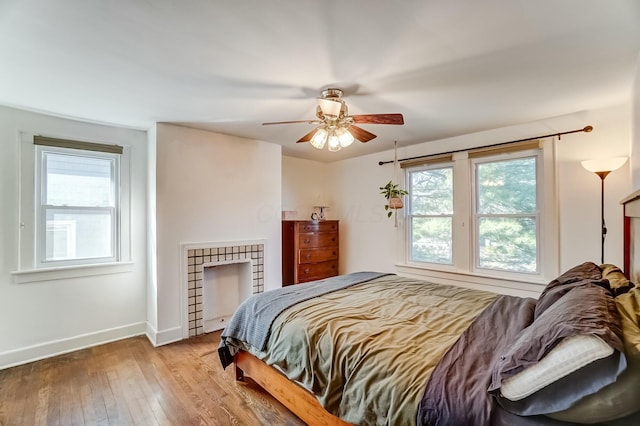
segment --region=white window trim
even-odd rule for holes
[[[135,263],[131,261],[121,261],[117,262],[100,264],[91,264],[68,266],[17,271],[10,272],[14,277],[14,283],[26,283],[48,281],[73,278],[78,278],[129,272],[133,272]]]
[[[408,214],[404,211],[404,223],[402,251],[399,257],[402,261],[395,263],[399,271],[410,275],[429,277],[446,275],[462,282],[473,284],[484,278],[500,281],[505,288],[520,290],[526,286],[531,295],[559,274],[559,221],[557,191],[556,143],[552,137],[541,142],[540,159],[538,166],[541,170],[542,183],[537,189],[543,193],[539,197],[540,226],[539,233],[539,274],[521,273],[474,268],[473,246],[475,239],[470,233],[475,231],[469,227],[474,227],[472,216],[472,172],[471,161],[466,152],[457,152],[453,154],[454,172],[454,209],[453,248],[453,265],[445,265],[410,261],[410,245],[411,238]],[[405,168],[404,180],[408,183],[408,172],[425,168],[424,166]],[[468,182],[468,185],[462,185],[462,189],[455,186],[460,181]],[[443,162],[434,167],[441,167],[448,162]],[[491,156],[498,159],[502,156]],[[531,283],[534,287],[527,287]],[[483,161],[490,157],[486,156]]]
[[[18,142],[19,146],[18,183],[18,216],[19,220],[17,224],[18,244],[18,262],[16,269],[11,272],[14,277],[15,282],[34,282],[58,279],[126,272],[131,271],[133,266],[131,255],[131,171],[130,146],[123,145],[123,151],[120,157],[120,222],[118,231],[120,244],[119,250],[120,256],[115,261],[107,263],[97,263],[89,261],[83,264],[37,267],[36,240],[36,184],[35,180],[37,163],[36,150],[33,140],[35,133],[26,131],[19,134]],[[50,136],[73,140],[88,140],[81,137],[68,135],[58,136]],[[107,144],[112,144],[119,141],[106,141],[92,140],[88,142]]]
[[[536,177],[543,177],[543,183],[544,185],[542,150],[524,150],[503,156],[499,155],[488,156],[479,158],[471,159],[469,166],[471,174],[471,221],[472,226],[471,233],[471,258],[472,260],[471,271],[481,274],[491,274],[499,276],[503,275],[507,278],[512,278],[515,276],[529,276],[537,277],[541,275],[542,268],[541,261],[541,230],[546,228],[541,212],[544,212],[544,190],[543,185],[539,185],[539,179],[536,180],[536,211],[534,215],[536,222],[536,272],[513,272],[488,268],[483,268],[479,266],[479,227],[477,199],[478,194],[477,181],[477,165],[485,163],[495,162],[503,160],[512,160],[535,157],[536,159]]]
[[[438,215],[413,215],[409,214],[413,207],[412,199],[409,198],[405,215],[406,219],[406,255],[407,264],[424,265],[435,265],[439,268],[453,268],[456,263],[455,260],[455,236],[452,236],[452,263],[436,263],[415,261],[411,260],[411,249],[409,243],[411,239],[413,228],[413,224],[412,217],[438,217]],[[410,174],[413,172],[418,172],[430,170],[451,168],[455,177],[455,162],[450,161],[439,163],[434,163],[408,168],[406,171],[406,176],[405,180],[408,184],[404,187],[410,187]],[[454,192],[452,221],[452,234],[455,230],[456,210],[455,189]],[[449,215],[442,215],[439,217],[449,217]]]
[[[35,149],[36,160],[36,180],[41,183],[35,187],[36,223],[36,269],[93,264],[114,263],[120,260],[121,245],[120,192],[120,169],[121,155],[117,154],[47,146],[37,145]],[[45,260],[46,215],[47,205],[43,204],[43,192],[46,185],[46,177],[44,173],[44,153],[55,153],[100,158],[112,160],[111,171],[113,178],[111,183],[115,198],[113,207],[87,208],[92,211],[110,211],[112,224],[111,247],[112,256],[95,258],[81,258],[70,260]],[[85,209],[77,206],[62,206],[54,208],[65,209]]]

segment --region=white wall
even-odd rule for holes
[[[145,314],[146,249],[146,132],[64,119],[0,106],[0,198],[2,202],[0,227],[0,368],[106,341],[144,332]],[[123,273],[17,284],[11,272],[18,268],[18,227],[19,221],[18,152],[20,131],[63,138],[114,143],[131,147],[131,236],[132,271]]]
[[[166,124],[158,124],[156,128],[156,212],[158,328],[157,345],[181,338],[180,297],[181,286],[180,267],[181,258],[180,245],[186,243],[250,240],[265,239],[265,290],[281,287],[281,147],[278,145]]]
[[[156,163],[156,141],[157,137],[156,124],[148,131],[147,138],[147,154],[148,158],[147,171],[147,261],[147,281],[146,304],[147,334],[154,344],[157,335],[158,325],[158,301],[157,278],[157,250],[156,217],[156,176],[157,172]]]
[[[564,136],[558,145],[561,248],[561,271],[566,270],[579,263],[586,261],[600,262],[601,245],[600,222],[600,204],[601,180],[597,175],[584,169],[580,164],[581,160],[604,158],[630,155],[631,126],[630,117],[630,104],[626,104],[583,114],[588,123],[594,126],[593,132],[588,134],[576,134]],[[623,207],[619,202],[631,192],[631,183],[630,162],[628,161],[622,168],[611,173],[605,180],[605,219],[608,231],[605,243],[605,262],[623,266]]]
[[[596,175],[586,171],[580,165],[581,160],[609,156],[629,156],[630,126],[630,105],[624,104],[600,110],[577,113],[548,120],[543,123],[533,123],[400,148],[398,154],[399,158],[435,153],[553,133],[549,126],[550,122],[557,131],[580,129],[587,125],[594,125],[594,132],[564,135],[557,144],[560,233],[560,269],[563,271],[581,262],[589,260],[600,263],[600,182]],[[392,177],[392,165],[379,166],[378,161],[393,160],[393,150],[329,164],[327,180],[335,207],[332,212],[341,222],[341,273],[363,270],[394,271],[402,245],[402,222],[397,230],[392,219],[387,219],[383,210],[384,200],[378,189]],[[622,266],[622,210],[619,201],[630,192],[630,169],[628,164],[613,173],[606,179],[605,215],[609,232],[606,240],[605,261]]]
[[[631,147],[632,155],[631,164],[633,172],[632,173],[633,178],[632,185],[633,190],[640,190],[640,55],[639,53],[636,68],[636,72],[632,90],[632,134]]]
[[[297,212],[295,220],[308,220],[314,211],[313,206],[325,203],[331,208],[325,210],[325,218],[330,219],[335,218],[335,213],[333,207],[333,200],[328,190],[327,181],[327,164],[325,163],[285,156],[282,156],[282,210],[286,211]]]
[[[388,151],[329,164],[328,182],[332,188],[331,193],[334,200],[336,218],[340,220],[340,256],[341,274],[364,270],[386,272],[394,272],[397,259],[397,245],[401,240],[402,222],[397,229],[393,218],[387,218],[384,208],[385,200],[380,193],[379,187],[383,186],[392,178],[393,166],[378,166],[378,161],[393,159],[393,151]]]

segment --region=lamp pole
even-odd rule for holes
[[[606,159],[586,160],[581,162],[582,166],[587,170],[594,173],[600,177],[601,181],[601,264],[604,264],[604,252],[605,240],[607,232],[604,215],[604,190],[605,178],[613,171],[623,166],[627,159],[627,157],[615,157]]]
[[[601,239],[601,264],[604,264],[604,248],[607,231],[604,214],[604,187],[605,179],[610,172],[611,171],[599,171],[595,172],[601,179]]]

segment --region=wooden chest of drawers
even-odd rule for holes
[[[283,285],[291,285],[338,275],[339,243],[339,220],[327,220],[323,221],[282,221],[282,265]]]

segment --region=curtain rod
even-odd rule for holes
[[[556,136],[560,139],[562,135],[581,132],[590,132],[593,130],[593,126],[589,125],[581,129],[574,130],[533,137],[516,140],[505,142],[498,143],[490,145],[483,146],[482,148],[489,148],[514,143],[546,138]],[[473,148],[465,148],[467,149],[462,149],[419,156],[417,156],[399,159],[398,162],[413,160],[418,159],[427,158],[439,155],[452,154],[460,152],[467,151]],[[381,166],[385,164],[395,163],[392,159],[391,161],[380,161],[377,163]]]

